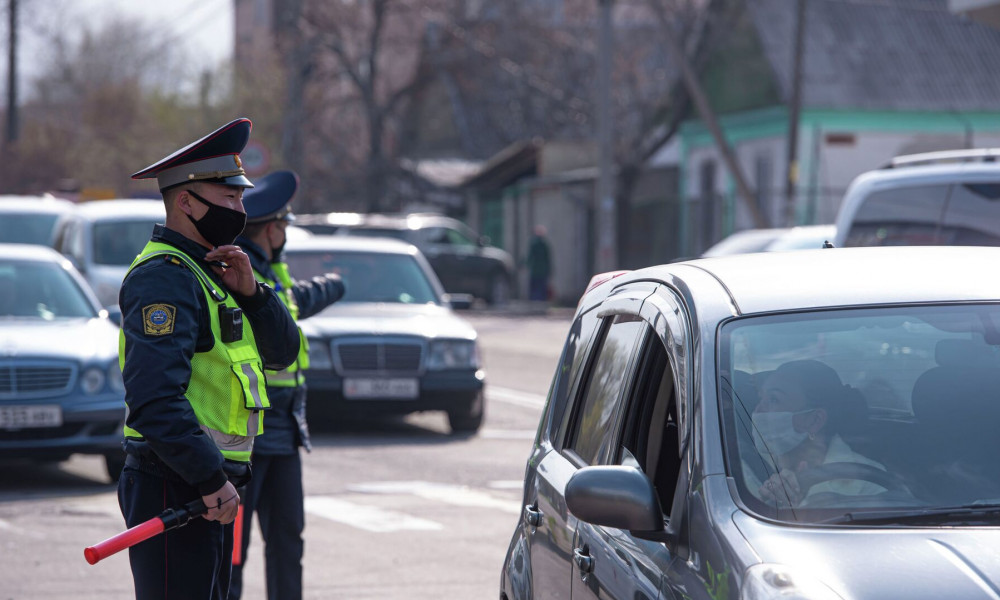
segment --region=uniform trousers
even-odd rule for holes
[[[129,558],[135,586],[136,600],[226,600],[230,585],[233,526],[207,520],[199,516],[191,519],[186,526],[168,531],[129,548]],[[167,478],[126,466],[123,470],[118,487],[119,504],[128,527],[132,527],[158,515],[166,509],[179,507],[201,496],[195,488],[177,479]]]
[[[230,600],[239,600],[242,591],[243,573],[252,530],[252,517],[256,512],[264,547],[267,595],[268,600],[298,600],[302,598],[302,569],[304,517],[301,457],[297,449],[294,454],[282,455],[252,455],[253,477],[243,492],[243,518],[242,549],[243,565],[233,565],[233,582],[230,593]]]

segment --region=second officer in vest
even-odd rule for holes
[[[305,411],[306,388],[303,370],[309,366],[306,341],[302,337],[298,360],[286,370],[266,372],[267,391],[272,407],[264,416],[265,433],[256,442],[253,453],[254,476],[243,494],[242,555],[245,559],[252,529],[252,516],[256,512],[263,540],[268,600],[300,599],[302,595],[302,569],[304,517],[302,475],[299,446],[310,447]],[[257,278],[275,289],[295,319],[304,319],[321,311],[344,296],[344,284],[336,273],[315,277],[307,281],[293,279],[281,255],[287,238],[286,228],[294,218],[289,207],[298,187],[298,178],[292,171],[278,171],[256,181],[256,187],[245,194],[244,203],[247,213],[247,226],[236,242],[247,254]],[[242,586],[242,564],[234,564],[230,599],[239,600]]]
[[[222,600],[227,597],[231,572],[233,524],[239,501],[237,490],[249,480],[252,446],[268,404],[263,369],[284,368],[295,361],[299,347],[298,332],[290,314],[272,288],[255,280],[248,257],[232,243],[246,222],[241,197],[252,184],[245,176],[239,156],[249,138],[251,125],[248,119],[238,119],[133,175],[134,179],[156,179],[166,207],[166,225],[156,225],[150,241],[130,267],[118,296],[122,314],[120,353],[128,412],[125,429],[126,465],[119,480],[118,499],[126,523],[130,528],[165,511],[200,498],[209,511],[201,518],[130,548],[129,555],[137,600],[204,599]]]

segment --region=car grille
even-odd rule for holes
[[[417,372],[421,366],[422,344],[415,342],[379,342],[343,342],[334,344],[334,354],[337,359],[339,369],[342,373],[383,371],[398,372]]]
[[[0,362],[0,399],[38,398],[61,395],[67,393],[74,385],[75,366],[69,363],[59,364],[33,364],[17,362]]]

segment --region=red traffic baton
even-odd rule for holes
[[[186,504],[182,507],[167,509],[159,515],[84,550],[84,556],[88,563],[93,565],[101,560],[155,536],[165,531],[177,528],[187,524],[192,518],[204,514],[208,510],[202,499],[198,498]]]

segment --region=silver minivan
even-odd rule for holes
[[[884,168],[867,172],[857,177],[850,185],[841,204],[836,220],[835,246],[940,245],[1000,245],[1000,163],[996,162],[1000,154],[1000,149],[978,149],[926,153],[897,157]]]
[[[747,254],[674,263],[605,277],[584,294],[570,327],[526,465],[522,501],[500,577],[500,600],[744,600],[994,599],[1000,596],[1000,393],[1000,287],[991,278],[969,276],[965,266],[1000,263],[1000,248],[909,247],[905,248],[844,248]]]

